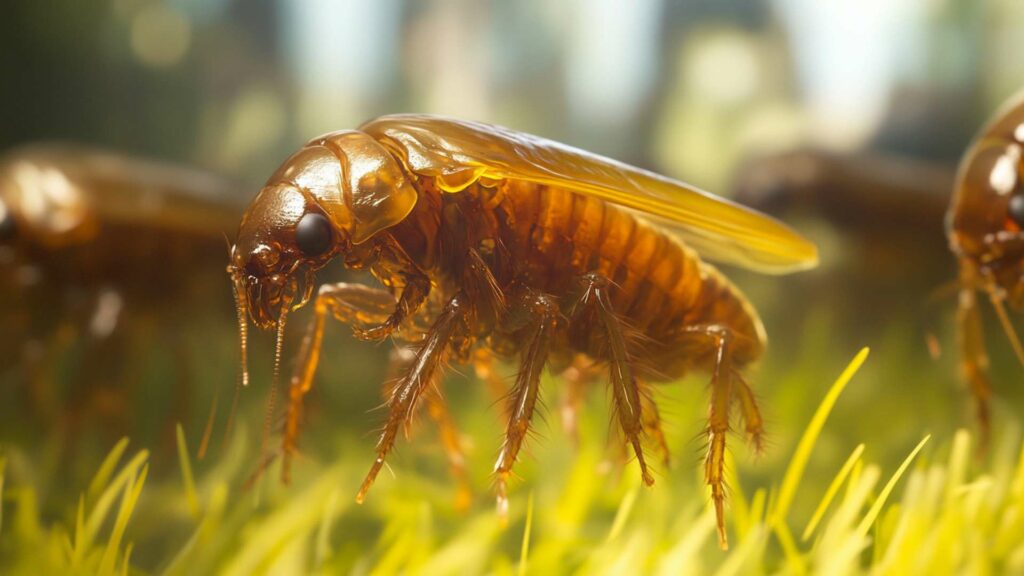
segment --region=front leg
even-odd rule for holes
[[[375,325],[367,327],[353,327],[353,332],[356,337],[365,341],[381,341],[390,336],[401,327],[404,322],[419,310],[429,296],[431,285],[429,277],[421,273],[405,275],[405,284],[393,311],[385,318]]]
[[[991,424],[991,403],[992,389],[988,374],[989,360],[985,345],[981,318],[976,291],[971,287],[965,287],[960,289],[956,319],[958,327],[957,334],[960,351],[960,370],[969,387],[975,402],[981,447],[987,447],[989,441]]]
[[[338,283],[321,286],[314,302],[314,315],[303,338],[298,359],[289,384],[289,400],[285,423],[282,450],[282,479],[286,484],[290,478],[290,461],[295,449],[299,431],[303,398],[310,390],[319,362],[326,318],[330,314],[338,320],[356,329],[385,322],[396,309],[395,297],[388,291],[359,284]]]

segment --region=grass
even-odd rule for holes
[[[33,487],[32,459],[8,445],[0,455],[0,571],[4,574],[396,574],[739,574],[863,574],[1024,573],[1024,455],[1017,430],[1004,431],[999,444],[985,457],[973,453],[971,437],[965,430],[943,439],[923,436],[892,470],[867,460],[868,442],[841,447],[849,456],[830,474],[811,478],[807,473],[828,418],[868,357],[864,349],[828,390],[785,464],[780,480],[759,485],[746,479],[730,457],[730,552],[718,551],[714,535],[714,518],[695,466],[679,465],[652,489],[640,488],[635,463],[611,467],[596,442],[585,441],[572,453],[557,447],[538,452],[513,498],[508,525],[504,527],[485,500],[466,513],[455,512],[451,482],[442,474],[416,473],[403,468],[400,480],[382,479],[365,506],[356,506],[351,497],[366,462],[354,457],[321,467],[309,462],[293,488],[266,481],[257,497],[239,491],[251,461],[243,427],[225,454],[197,467],[182,427],[177,430],[179,473],[156,484],[147,481],[150,455],[146,450],[130,451],[127,438],[115,444],[73,506],[55,517],[40,510],[40,493]],[[594,437],[601,427],[592,423],[585,436]],[[477,471],[481,486],[486,480],[486,470]]]

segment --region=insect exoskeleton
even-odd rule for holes
[[[1024,186],[1021,180],[1024,157],[1024,94],[1018,94],[1000,109],[970,146],[961,162],[952,199],[946,215],[946,229],[950,247],[959,264],[959,293],[957,319],[962,374],[969,386],[974,399],[983,442],[987,442],[991,423],[990,407],[992,392],[988,371],[989,365],[977,295],[980,291],[990,301],[1018,359],[1024,364],[1024,350],[1006,311],[1006,303],[1015,310],[1024,306]]]
[[[319,360],[324,322],[329,315],[352,325],[358,338],[375,341],[396,334],[416,344],[388,400],[389,415],[377,447],[377,456],[356,498],[361,502],[421,397],[437,407],[432,384],[446,358],[486,365],[495,356],[518,359],[519,370],[509,393],[505,438],[495,466],[499,511],[507,506],[506,482],[533,417],[542,370],[550,363],[568,366],[574,357],[597,361],[575,365],[577,375],[607,364],[617,420],[640,465],[643,483],[654,483],[640,441],[649,436],[665,451],[657,409],[646,389],[651,382],[675,379],[692,368],[708,372],[712,382],[705,475],[717,510],[721,544],[725,546],[723,463],[729,410],[735,401],[744,415],[747,433],[757,443],[763,422],[742,370],[762,354],[766,337],[757,314],[738,289],[700,256],[769,273],[783,273],[814,266],[817,248],[783,223],[671,179],[554,142],[492,125],[424,115],[397,115],[378,118],[353,131],[336,132],[314,139],[281,166],[252,203],[242,222],[229,270],[234,282],[244,349],[247,317],[260,327],[278,329],[278,352],[288,312],[313,299],[316,308],[290,382],[281,471],[287,480],[289,455],[294,451],[302,398],[311,384]],[[349,268],[367,268],[383,287],[344,284],[322,285],[312,299],[314,272],[336,258]],[[443,409],[429,411],[445,427]]]
[[[93,426],[121,437],[137,413],[130,400],[164,395],[129,366],[141,351],[170,349],[182,361],[172,374],[157,379],[171,387],[166,396],[174,400],[173,410],[167,410],[164,431],[173,442],[175,422],[185,419],[192,408],[191,375],[185,367],[194,356],[176,310],[190,309],[212,323],[230,326],[231,309],[208,297],[210,285],[224,282],[218,271],[224,259],[226,233],[236,225],[243,206],[236,186],[224,178],[198,170],[71,143],[34,143],[5,151],[0,158],[0,338],[0,369],[26,381],[16,389],[25,391],[28,411],[39,415],[46,431],[59,430],[70,442]],[[54,371],[51,366],[68,363],[68,370]],[[11,409],[22,404],[13,398],[5,404]],[[79,353],[67,353],[71,347],[83,347]]]

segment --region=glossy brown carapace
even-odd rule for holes
[[[587,378],[600,366],[608,371],[618,424],[637,457],[645,484],[654,483],[641,442],[650,437],[667,458],[658,412],[647,387],[650,382],[674,379],[693,369],[712,375],[706,475],[718,513],[721,542],[725,546],[723,462],[730,406],[739,405],[752,441],[759,442],[762,424],[753,393],[740,373],[764,350],[765,336],[758,315],[737,288],[697,253],[772,273],[814,265],[815,247],[778,222],[675,181],[549,141],[494,126],[434,117],[409,115],[384,117],[364,125],[358,132],[338,132],[313,140],[273,175],[244,218],[229,270],[235,285],[243,334],[246,314],[260,327],[276,326],[280,337],[288,312],[311,298],[312,272],[334,259],[371,272],[382,288],[339,283],[321,286],[313,300],[315,309],[290,386],[282,456],[284,477],[297,435],[302,397],[311,385],[319,359],[326,316],[351,324],[359,338],[375,341],[394,334],[415,347],[388,399],[389,415],[377,447],[377,457],[357,497],[362,500],[422,397],[444,431],[453,426],[433,388],[445,360],[477,364],[486,375],[493,357],[514,358],[520,368],[508,394],[506,436],[495,465],[499,508],[507,507],[506,483],[527,433],[538,400],[540,376],[546,366]],[[462,476],[457,443],[446,442],[452,467]]]
[[[958,321],[962,371],[976,401],[978,418],[984,439],[989,435],[991,390],[988,372],[989,360],[985,346],[977,296],[979,292],[990,300],[1018,358],[1024,363],[1024,350],[1006,312],[1006,304],[1015,310],[1024,307],[1024,186],[1022,179],[1024,165],[1024,98],[1018,97],[1009,102],[982,131],[962,160],[946,223],[950,247],[960,263]]]

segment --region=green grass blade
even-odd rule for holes
[[[194,519],[198,520],[200,517],[200,507],[196,489],[189,455],[183,428],[179,422],[176,427],[176,436],[179,461],[182,474],[186,498],[188,503],[189,509]]]
[[[814,446],[828,416],[835,404],[840,394],[865,361],[869,353],[869,349],[865,347],[860,351],[835,382],[828,392],[816,411],[806,429],[788,466],[775,504],[775,508],[770,518],[770,525],[777,525],[783,522],[789,510]]]
[[[865,516],[861,521],[856,530],[857,534],[862,537],[866,536],[871,526],[874,522],[895,486],[911,463],[924,446],[929,440],[931,436],[927,434],[918,444],[903,462],[885,486]]]
[[[618,509],[611,528],[605,542],[610,542],[616,539],[621,533],[629,517],[638,495],[639,487],[631,489],[625,496]]]
[[[802,541],[806,542],[815,530],[843,483],[852,471],[855,465],[859,460],[865,448],[865,444],[861,443],[853,451],[827,489],[825,494],[807,525],[802,535]]]
[[[81,545],[75,549],[80,554],[73,559],[73,566],[77,566],[79,562],[84,559],[83,555],[91,548],[94,539],[111,508],[120,490],[132,480],[148,458],[148,451],[142,450],[132,458],[107,486],[99,496],[94,507],[88,515],[84,527]]]
[[[95,502],[97,498],[108,484],[113,473],[117,465],[124,453],[129,443],[129,437],[122,437],[115,445],[104,459],[93,478],[87,490],[87,498],[89,502]]]
[[[118,551],[129,521],[145,483],[148,471],[148,466],[144,465],[138,475],[132,474],[125,487],[120,507],[109,539],[101,560],[98,574],[113,574]]]
[[[337,513],[338,503],[340,495],[337,489],[330,494],[317,532],[315,554],[315,567],[320,568],[328,558],[331,552],[330,547],[330,539],[331,527]]]
[[[534,493],[531,491],[528,498],[526,520],[520,554],[519,576],[525,576],[527,573],[527,561],[529,552],[531,531],[532,527],[534,508]]]

